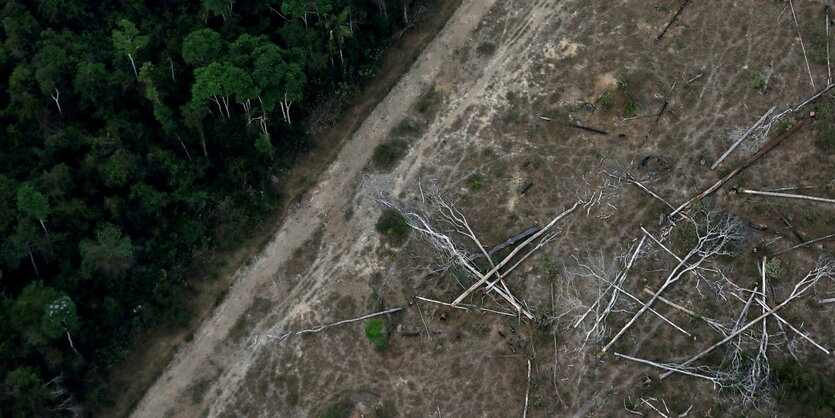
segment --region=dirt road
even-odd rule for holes
[[[227,333],[248,308],[261,285],[272,279],[280,267],[300,244],[310,237],[324,220],[343,216],[341,211],[351,198],[351,185],[368,162],[375,146],[383,141],[389,132],[402,117],[402,113],[411,107],[440,69],[440,63],[450,59],[455,48],[466,45],[469,36],[496,0],[466,0],[459,8],[436,39],[430,44],[412,68],[382,102],[376,108],[341,151],[337,159],[322,177],[321,182],[311,194],[308,206],[292,214],[252,265],[241,269],[225,300],[194,334],[194,339],[179,352],[157,381],[147,392],[133,413],[133,417],[156,417],[169,414],[197,415],[200,410],[182,410],[186,392],[207,365],[207,359],[228,344]],[[225,364],[230,365],[218,381],[228,383],[226,376],[241,376],[250,364],[247,358],[228,358]]]

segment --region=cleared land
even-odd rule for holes
[[[662,363],[682,363],[731,333],[753,289],[766,280],[766,293],[755,297],[773,308],[786,298],[822,255],[831,254],[832,241],[822,241],[772,257],[780,249],[835,232],[835,210],[830,203],[747,195],[733,190],[799,188],[789,192],[831,198],[835,195],[833,101],[829,94],[776,122],[769,133],[748,138],[715,172],[709,168],[739,135],[775,105],[775,114],[802,102],[828,84],[824,4],[772,2],[691,2],[660,40],[656,39],[682,4],[677,1],[464,1],[443,31],[349,141],[321,180],[252,264],[241,270],[228,295],[182,350],[136,409],[134,416],[309,416],[357,413],[384,416],[506,416],[527,413],[532,416],[627,414],[626,410],[669,415],[720,416],[778,403],[780,379],[790,358],[815,369],[809,379],[833,374],[833,359],[772,316],[766,320],[769,379],[746,406],[740,384],[719,389],[703,378],[675,374],[662,381],[657,368],[614,356],[614,352]],[[582,206],[554,226],[560,234],[506,277],[507,286],[541,322],[423,303],[414,295],[451,302],[476,280],[458,268],[444,275],[426,273],[448,262],[415,233],[400,247],[374,231],[383,197],[400,207],[421,209],[422,187],[433,184],[465,216],[483,244],[490,248],[533,226],[542,226],[579,200]],[[607,293],[647,230],[681,258],[696,244],[706,225],[715,225],[720,212],[733,220],[733,238],[693,274],[685,273],[661,295],[677,307],[656,300],[652,308],[685,331],[687,335],[649,313],[639,316],[611,348],[606,346],[642,307],[621,293],[606,318],[598,321],[612,296]],[[835,288],[826,276],[778,314],[824,348],[834,347],[831,299]],[[701,227],[680,219],[674,229],[663,216],[673,210],[632,184],[610,176],[632,176],[675,207],[705,189],[807,114],[817,113],[781,144],[686,213]],[[647,237],[620,287],[645,302],[682,264]],[[390,348],[376,352],[359,322],[281,339],[286,333],[393,308],[404,309],[383,318]],[[733,372],[734,351],[725,346],[698,362],[702,374]],[[759,323],[739,340],[742,369],[754,369],[762,334]],[[504,312],[513,309],[493,294],[478,290],[464,302]],[[754,300],[747,321],[768,311]],[[758,266],[764,253],[771,262],[764,280]],[[388,141],[391,147],[372,162],[375,147]],[[799,41],[794,14],[809,58],[808,70]],[[602,294],[602,301],[576,328],[575,324]],[[479,248],[469,243],[463,246],[475,255]],[[572,125],[608,132],[605,136]],[[720,329],[697,317],[710,317]]]

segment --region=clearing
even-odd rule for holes
[[[775,403],[786,412],[811,414],[831,411],[831,388],[824,384],[833,369],[833,307],[832,265],[825,268],[811,287],[795,287],[833,247],[826,239],[777,255],[778,250],[835,232],[835,207],[832,203],[745,194],[744,190],[771,190],[829,198],[835,196],[835,102],[829,93],[796,111],[765,121],[713,172],[710,167],[736,139],[774,105],[773,117],[830,85],[825,11],[823,2],[689,2],[659,41],[658,37],[680,9],[682,1],[464,0],[443,30],[339,152],[337,158],[263,251],[239,272],[226,297],[178,353],[135,410],[134,416],[395,416],[622,415],[628,413],[694,416],[740,414]],[[441,233],[448,225],[429,209],[442,198],[454,203],[484,247],[493,247],[529,228],[542,226],[579,201],[577,208],[548,231],[558,233],[506,277],[499,291],[476,290],[463,303],[500,312],[514,311],[497,293],[512,294],[537,320],[423,302],[417,296],[450,303],[477,280],[460,265],[443,274],[429,273],[449,261],[449,254],[414,232],[402,246],[374,230],[384,202],[428,218]],[[785,141],[705,199],[686,208],[687,219],[666,216],[672,209],[637,186],[636,181],[676,207],[710,186],[785,131]],[[399,307],[403,310],[382,317],[390,348],[378,352],[363,334],[364,320],[302,335],[290,332]],[[725,338],[730,342],[665,380],[661,369],[613,354],[678,365]],[[458,250],[479,254],[478,246],[457,232]],[[481,275],[491,266],[483,259],[471,262]],[[799,392],[790,383],[800,375],[807,388]],[[765,313],[769,316],[737,334],[737,330]],[[633,297],[649,303],[657,315],[643,310]],[[510,252],[510,246],[492,256],[496,263]],[[377,146],[388,142],[389,148],[372,159]],[[776,317],[771,309],[792,298]]]

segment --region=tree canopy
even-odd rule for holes
[[[111,389],[106,374],[152,327],[184,325],[189,319],[188,304],[194,270],[219,249],[232,249],[281,199],[273,179],[309,147],[304,123],[322,97],[345,100],[379,63],[389,38],[406,24],[401,13],[385,13],[411,6],[416,0],[303,0],[164,2],[54,0],[46,1],[8,0],[0,10],[0,78],[0,122],[5,146],[0,156],[0,330],[0,416],[37,416],[62,413],[58,407],[101,408]]]

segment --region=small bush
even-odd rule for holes
[[[671,233],[671,239],[675,248],[682,253],[688,253],[695,248],[698,243],[698,236],[695,223],[691,221],[680,221],[673,229]]]
[[[385,350],[388,346],[388,337],[385,328],[385,322],[379,319],[372,319],[367,322],[365,328],[365,335],[374,346],[375,349],[379,351]]]
[[[399,246],[405,242],[409,235],[410,229],[404,217],[398,212],[391,208],[385,208],[375,225],[375,229],[386,237],[392,245]]]
[[[410,119],[405,119],[400,122],[392,129],[391,133],[393,136],[406,137],[415,137],[419,136],[423,129],[417,122]]]
[[[637,109],[637,105],[636,105],[631,101],[626,101],[624,104],[624,117],[628,118],[633,117],[636,115]]]
[[[476,191],[480,189],[482,186],[481,182],[478,180],[473,180],[470,184],[470,188],[472,191]]]
[[[794,117],[790,117],[785,120],[781,122],[778,129],[779,133],[784,133],[786,132],[793,126],[797,123],[797,121]]]
[[[556,256],[552,255],[548,255],[541,258],[537,264],[536,269],[536,273],[541,276],[550,278],[555,276],[558,273],[561,262],[560,258]]]
[[[405,156],[408,145],[404,140],[391,140],[378,145],[375,149],[372,158],[375,167],[385,171],[388,171],[394,168],[403,156]]]
[[[765,86],[765,82],[766,82],[764,78],[761,74],[757,74],[753,77],[752,82],[752,87],[757,90],[761,89]]]
[[[494,53],[496,49],[496,45],[491,42],[481,42],[476,49],[477,54],[481,56],[489,56]]]
[[[830,153],[835,153],[835,129],[831,126],[821,130],[817,138],[814,143],[818,148],[825,152]]]

